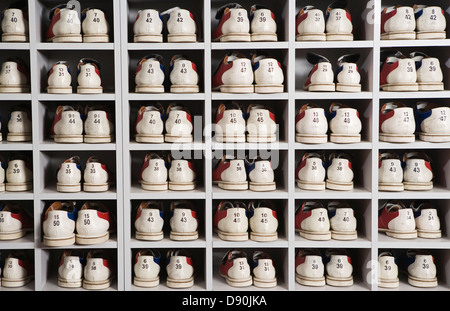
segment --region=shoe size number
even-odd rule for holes
[[[19,164],[14,164],[13,168],[11,172],[13,173],[11,174],[19,174],[21,171],[18,165]]]
[[[15,12],[11,12],[11,17],[10,22],[16,23],[18,22],[18,18],[15,16]]]
[[[237,22],[244,22],[244,17],[243,17],[241,12],[238,12],[238,15],[236,19]]]
[[[385,259],[384,266],[383,270],[387,271],[391,271],[392,269],[391,263],[390,260],[387,259],[386,261]]]

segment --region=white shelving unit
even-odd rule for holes
[[[25,152],[33,161],[33,190],[23,193],[0,193],[0,201],[17,201],[34,214],[34,232],[18,240],[0,243],[0,253],[18,249],[27,251],[34,260],[35,278],[31,284],[14,290],[68,290],[57,286],[57,262],[64,249],[104,249],[112,254],[116,262],[117,276],[110,290],[123,291],[149,291],[172,290],[165,285],[165,266],[161,271],[161,285],[147,290],[133,285],[133,255],[140,249],[158,249],[164,258],[168,249],[186,249],[191,253],[196,268],[195,285],[187,290],[203,291],[220,290],[260,290],[254,286],[238,289],[228,286],[219,275],[220,261],[229,249],[239,248],[251,255],[256,249],[267,251],[274,260],[278,278],[277,291],[346,290],[377,291],[376,270],[379,251],[383,249],[402,251],[413,248],[430,250],[435,257],[438,273],[439,286],[430,290],[450,290],[450,143],[435,144],[418,141],[407,144],[394,144],[379,142],[378,135],[379,109],[386,101],[399,100],[411,105],[418,99],[431,100],[449,105],[450,95],[450,39],[442,40],[380,41],[380,11],[385,7],[400,4],[414,5],[411,0],[348,0],[355,31],[355,40],[350,42],[295,42],[295,17],[301,7],[311,2],[304,0],[259,1],[273,9],[278,25],[279,42],[231,43],[212,42],[211,35],[218,22],[214,19],[216,9],[229,2],[222,0],[185,1],[181,0],[107,0],[81,1],[82,7],[93,6],[106,10],[111,27],[110,43],[57,44],[44,42],[49,10],[61,2],[54,0],[29,0],[30,43],[0,43],[0,62],[11,56],[20,56],[29,64],[32,81],[30,94],[0,94],[0,113],[4,121],[9,107],[20,103],[30,106],[33,120],[33,140],[27,143],[0,142],[0,153]],[[81,203],[87,200],[100,200],[110,205],[116,213],[117,229],[108,242],[92,246],[48,247],[42,244],[42,218],[46,208],[55,200],[74,200]],[[274,54],[285,68],[285,92],[280,94],[227,94],[211,91],[211,77],[218,63],[227,51],[238,50],[249,56],[254,50]],[[280,224],[278,240],[271,243],[222,241],[213,231],[213,216],[220,200],[242,200],[246,202],[257,199],[272,199],[277,203]],[[211,127],[217,106],[223,101],[238,101],[245,105],[258,101],[273,106],[279,123],[279,140],[272,144],[224,144],[213,141]],[[295,116],[301,105],[312,101],[326,108],[335,100],[358,108],[363,125],[361,143],[308,145],[295,142]],[[440,58],[444,74],[445,92],[380,92],[379,87],[380,50],[394,47],[407,53],[420,50]],[[176,242],[169,239],[167,221],[165,238],[157,242],[138,241],[134,236],[134,210],[142,200],[163,200],[167,216],[170,200],[185,199],[194,201],[199,208],[200,224],[198,240],[185,242]],[[276,176],[277,191],[262,193],[248,191],[236,192],[222,190],[212,184],[212,173],[215,162],[214,156],[227,150],[268,151],[277,156]],[[56,107],[64,103],[85,105],[91,102],[101,102],[111,106],[115,117],[115,142],[108,144],[56,144],[47,136]],[[196,136],[193,144],[143,144],[134,142],[133,130],[137,109],[142,105],[158,101],[165,107],[175,101],[189,107],[198,121],[194,128],[205,135]],[[295,233],[295,208],[304,201],[313,199],[328,200],[347,200],[354,208],[358,223],[358,239],[354,241],[309,241]],[[417,239],[405,241],[394,239],[378,233],[378,207],[389,199],[429,199],[436,203],[444,237],[436,240]],[[137,62],[143,57],[153,53],[162,54],[167,65],[174,54],[182,53],[193,59],[199,69],[200,79],[200,92],[195,94],[172,94],[168,92],[156,95],[134,93],[134,74]],[[426,192],[407,191],[399,193],[378,192],[378,152],[384,150],[404,151],[422,149],[432,157],[436,176],[434,189]],[[355,189],[348,192],[326,190],[321,192],[305,191],[298,188],[295,182],[295,170],[302,154],[309,150],[346,151],[354,156]],[[330,287],[312,288],[299,285],[295,280],[295,254],[301,248],[343,248],[350,253],[354,270],[354,285],[349,288]],[[183,152],[194,157],[198,173],[198,186],[194,191],[179,192],[175,191],[155,192],[141,190],[137,177],[146,152],[163,151]],[[133,43],[132,26],[140,9],[153,8],[163,11],[177,5],[192,11],[199,21],[199,41],[195,43],[167,43],[166,36],[163,43]],[[360,67],[363,89],[362,93],[316,93],[303,91],[302,86],[311,67],[306,60],[307,51],[321,53],[335,62],[340,55],[357,52],[361,54]],[[96,194],[88,193],[65,194],[56,192],[55,171],[60,162],[73,155],[79,155],[83,161],[93,154],[106,158],[116,180],[110,191]],[[57,95],[45,93],[46,73],[55,60],[68,60],[73,69],[82,56],[100,59],[105,93],[96,95]],[[435,4],[443,7],[450,25],[449,3],[444,0],[435,0]],[[417,291],[402,276],[399,290]],[[331,0],[319,0],[313,3],[324,11]],[[238,2],[249,10],[254,3],[248,0]],[[1,291],[11,290],[0,286]],[[446,37],[450,38],[449,26]]]

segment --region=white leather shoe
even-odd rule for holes
[[[93,43],[105,43],[109,42],[109,31],[110,27],[105,13],[101,10],[97,8],[87,8],[82,11],[81,15],[83,39],[83,42]]]
[[[326,57],[313,53],[307,52],[307,60],[310,64],[314,65],[309,74],[307,80],[304,84],[304,89],[307,91],[334,92],[336,90],[334,80],[334,75],[332,66],[330,62]]]
[[[325,20],[323,11],[310,5],[304,7],[297,13],[296,20],[296,41],[326,41],[325,26]]]
[[[33,182],[32,161],[21,155],[12,156],[8,162],[8,165],[5,171],[6,181],[5,187],[7,191],[15,191],[13,192],[22,191],[27,191],[31,190],[33,186]]]
[[[221,143],[223,142],[227,143],[228,142],[245,142],[246,122],[244,115],[244,109],[242,105],[234,102],[221,103],[216,112],[214,128],[215,137],[216,141]]]
[[[415,13],[416,19],[416,39],[446,39],[446,21],[445,14],[442,8],[438,6],[414,5],[413,9]]]
[[[418,237],[425,238],[441,238],[442,235],[441,230],[440,220],[438,214],[437,209],[433,203],[427,202],[417,202],[413,201],[410,205],[414,213],[414,215]]]
[[[219,188],[226,190],[248,190],[248,185],[246,168],[245,159],[238,158],[236,155],[231,155],[225,154],[222,158],[216,165],[213,170],[213,178],[212,176],[213,183],[217,184]]]
[[[338,153],[332,152],[329,157],[329,164],[327,169],[326,189],[336,190],[347,191],[353,189],[353,181],[354,175],[352,167],[352,160],[350,155],[346,153]]]
[[[396,5],[398,6],[385,7],[381,13],[381,40],[412,40],[416,39],[415,28],[416,30],[416,22],[413,8],[409,6]]]
[[[30,81],[29,70],[26,64],[20,59],[10,59],[3,62],[1,67],[0,74],[0,93],[25,93],[30,92]]]
[[[67,246],[75,243],[75,237],[76,219],[78,213],[75,202],[71,201],[62,202],[60,201],[55,201],[46,209],[44,219],[42,226],[43,230],[43,241],[45,246]]]
[[[255,93],[282,93],[284,90],[284,74],[280,62],[275,58],[267,55],[263,55],[253,54],[252,59],[251,59],[253,68],[255,85],[254,87]]]
[[[330,223],[327,210],[320,201],[306,201],[296,208],[295,215],[295,229],[300,235],[302,237],[309,240],[330,240],[331,238]]]
[[[182,55],[174,55],[170,62],[170,69],[169,78],[171,83],[170,92],[175,93],[199,93],[199,88],[198,84],[199,80],[199,76],[196,64],[187,57]]]
[[[266,252],[262,251],[255,251],[251,258],[252,263],[253,285],[259,288],[274,288],[277,284],[276,270],[272,258]]]
[[[96,94],[103,93],[103,89],[101,77],[100,72],[101,68],[99,62],[93,59],[84,58],[79,61],[77,67],[78,71],[77,84],[78,82],[77,92],[81,94]]]
[[[416,105],[416,112],[415,117],[417,124],[417,131],[419,132],[419,136],[420,140],[424,141],[433,142],[450,142],[450,107],[437,105],[437,104],[420,101]]]
[[[419,89],[417,81],[417,75],[415,63],[413,59],[404,55],[399,51],[389,51],[381,51],[381,60],[383,63],[381,67],[380,80],[380,88],[382,91],[407,92],[418,91]]]
[[[23,142],[32,140],[32,126],[31,113],[27,107],[22,107],[18,106],[10,113],[10,117],[8,123],[8,128],[7,141],[16,142]]]
[[[433,180],[434,176],[433,171],[431,165],[431,159],[426,153],[417,151],[411,151],[405,153],[403,159],[403,175],[404,181],[403,181],[405,190],[429,190],[433,189]]]
[[[87,105],[85,109],[84,133],[84,143],[109,143],[113,141],[114,137],[114,130],[115,128],[111,111],[108,105],[104,105],[100,104],[96,105]]]
[[[106,250],[90,250],[86,257],[86,262],[83,273],[84,276],[82,285],[84,289],[91,290],[100,290],[109,288],[111,286],[112,280],[115,274],[116,268],[114,262]]]
[[[438,58],[429,56],[422,52],[414,52],[409,55],[415,62],[417,76],[417,80],[419,91],[444,91],[443,75],[439,60]]]
[[[184,288],[188,288],[194,286],[194,268],[192,258],[190,254],[185,250],[169,250],[166,255],[167,261],[166,270],[167,274],[166,285],[171,288],[177,289]]]
[[[174,7],[160,14],[163,16],[168,15],[167,26],[168,34],[167,36],[168,42],[197,42],[197,23],[195,19],[193,14],[188,10],[183,8],[178,7]]]
[[[182,159],[175,159],[170,156],[168,161],[169,165],[169,169],[168,173],[169,181],[168,186],[169,190],[181,191],[192,190],[196,189],[197,181],[197,175],[195,165],[192,160]]]
[[[182,143],[189,143],[193,141],[193,131],[192,114],[186,106],[178,104],[170,104],[166,111],[165,126],[166,131],[165,138],[165,142]]]
[[[326,40],[329,41],[353,41],[353,26],[351,17],[350,13],[347,8],[347,1],[338,0],[329,5],[326,11],[325,15],[326,25],[325,24]]]
[[[316,287],[325,285],[325,275],[324,277],[325,267],[320,252],[316,249],[300,249],[297,253],[295,259],[295,276],[296,282],[302,285],[307,286],[311,286]]]
[[[29,31],[26,8],[16,7],[14,5],[3,10],[2,15],[1,25],[2,37],[2,42],[29,42]]]
[[[379,208],[378,225],[378,231],[386,233],[387,236],[399,239],[410,239],[417,238],[417,232],[412,208],[406,208],[404,204],[401,201],[393,200],[385,203]]]
[[[214,224],[214,230],[218,235],[219,238],[226,241],[248,241],[248,230],[249,224],[247,216],[247,208],[244,202],[236,201],[221,201],[218,206],[213,218]]]
[[[59,61],[53,64],[47,75],[47,92],[50,94],[72,94],[72,78],[70,73],[70,69],[68,63],[64,61]]]
[[[46,40],[55,43],[60,43],[65,42],[74,43],[78,43],[82,42],[81,27],[82,29],[80,18],[76,10],[74,5],[66,4],[62,4],[53,8],[50,12],[49,18],[50,20],[50,25],[46,33]]]
[[[83,118],[81,106],[61,105],[56,109],[52,126],[50,130],[50,137],[53,138],[56,143],[83,143],[83,132],[84,126],[82,118]]]
[[[328,215],[330,223],[331,233],[331,238],[337,240],[353,240],[357,239],[358,235],[357,230],[357,221],[354,212],[353,208],[347,202],[343,201],[332,201],[327,204]]]
[[[258,200],[249,202],[248,207],[248,215],[250,230],[250,239],[254,241],[258,241],[262,242],[267,241],[274,241],[278,239],[278,234],[277,230],[279,225],[279,222],[277,216],[277,210],[276,206],[273,201],[269,200]]]
[[[76,232],[75,239],[77,244],[88,245],[99,244],[108,241],[110,236],[110,232],[114,231],[114,226],[113,215],[103,203],[93,201],[91,202],[86,202],[78,212],[78,217],[76,223]]]
[[[326,270],[326,284],[328,285],[341,287],[344,286],[349,286],[353,285],[353,268],[350,257],[345,249],[328,249],[325,253],[327,262],[325,266]]]
[[[361,77],[359,73],[357,62],[361,56],[358,54],[348,54],[341,56],[338,60],[338,65],[337,76],[336,91],[347,92],[361,92]]]
[[[133,285],[146,288],[158,286],[160,283],[160,278],[159,276],[161,268],[161,255],[158,250],[144,249],[137,252],[134,258],[133,271],[134,274],[133,279]]]
[[[390,152],[384,152],[379,154],[378,177],[378,191],[404,191],[403,178],[403,172],[402,163],[399,157],[396,153]]]
[[[163,22],[162,17],[159,11],[155,9],[144,9],[139,11],[135,22],[133,25],[134,43],[140,43],[163,42],[163,37],[162,33],[163,29]]]
[[[240,53],[236,52],[229,52],[222,60],[213,75],[212,82],[212,90],[227,93],[254,93],[254,76],[251,61],[247,57]]]
[[[328,140],[328,123],[324,109],[312,103],[307,103],[302,106],[297,113],[295,122],[296,132],[296,142],[303,143],[313,144],[317,144],[326,143]]]
[[[277,139],[278,124],[277,123],[275,114],[271,106],[260,104],[250,104],[247,109],[247,141],[251,143],[256,142],[268,143],[269,142],[275,142]]]
[[[262,41],[278,41],[277,34],[277,26],[275,16],[272,11],[268,8],[262,5],[255,4],[251,6],[249,15],[250,17],[250,23],[251,41],[255,42]]]
[[[416,127],[413,109],[404,105],[402,102],[388,102],[383,105],[380,111],[380,118],[379,116],[380,128],[379,137],[380,141],[400,143],[415,142],[415,131]]]
[[[135,235],[136,239],[140,240],[149,241],[154,241],[163,239],[164,237],[163,227],[164,223],[164,215],[163,206],[161,201],[148,200],[150,201],[142,201],[137,208],[135,218],[134,224],[135,230]]]
[[[246,163],[249,182],[249,189],[253,191],[272,191],[276,190],[276,184],[274,171],[271,164],[270,159],[264,159],[257,155],[254,159],[247,159],[247,163]]]
[[[301,160],[296,170],[295,176],[297,185],[300,189],[307,190],[325,190],[325,179],[326,173],[324,155],[314,152],[308,152],[303,155]]]
[[[58,286],[66,288],[77,288],[82,287],[83,269],[83,265],[84,257],[81,250],[65,250],[61,256],[59,263],[58,270]]]
[[[384,251],[379,254],[378,259],[378,287],[385,288],[397,288],[399,285],[398,270],[398,266],[396,262],[396,258],[391,251]]]
[[[95,156],[92,156],[87,160],[84,172],[84,179],[83,190],[87,192],[103,192],[108,191],[110,186],[111,180],[111,174],[107,166],[103,162],[102,160]]]
[[[229,250],[222,259],[219,271],[220,272],[220,276],[225,278],[227,284],[233,287],[244,287],[252,285],[253,281],[251,273],[251,269],[245,252],[238,250]]]
[[[170,208],[171,215],[169,224],[171,229],[170,234],[170,239],[178,241],[194,240],[198,239],[199,234],[198,231],[199,222],[198,219],[196,206],[190,201],[184,200],[179,200],[175,201],[172,201]]]
[[[135,127],[135,136],[136,142],[141,143],[164,143],[164,110],[161,104],[154,104],[156,105],[141,106],[138,112]]]
[[[140,179],[141,187],[145,190],[150,190],[152,191],[157,190],[161,191],[164,190],[168,190],[168,179],[167,156],[164,154],[160,154],[153,152],[146,154],[140,173]]]
[[[359,117],[359,113],[357,109],[348,106],[343,104],[337,103],[331,103],[329,110],[330,118],[329,122],[330,134],[330,142],[337,143],[357,143],[361,141],[361,137],[362,123]]]
[[[212,41],[229,42],[247,42],[251,41],[250,30],[250,23],[247,10],[240,5],[236,3],[231,3],[221,6],[216,13],[215,18],[219,23],[215,30],[212,33]]]
[[[152,54],[144,57],[139,62],[137,66],[135,78],[135,85],[136,83],[135,92],[138,93],[164,93],[164,84],[165,74],[163,60],[161,56],[156,54]]]
[[[81,187],[82,173],[80,163],[80,159],[77,155],[67,159],[62,163],[60,165],[57,174],[57,192],[63,192],[68,193],[79,192],[81,191]]]

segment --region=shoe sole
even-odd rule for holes
[[[347,231],[349,232],[342,231],[338,231],[332,230],[331,233],[331,238],[335,240],[340,240],[345,241],[352,240],[356,240],[358,236],[357,231]]]
[[[136,134],[135,138],[137,143],[164,143],[164,135],[162,134],[154,134],[156,135],[148,134]]]
[[[251,41],[251,37],[249,33],[228,33],[230,34],[223,35],[213,40],[213,41],[228,42],[249,42]]]
[[[168,287],[173,288],[188,288],[193,286],[194,284],[194,277],[186,278],[188,279],[175,279],[168,277],[167,276],[166,284]]]
[[[356,93],[361,92],[361,85],[359,84],[353,84],[355,85],[349,84],[337,83],[336,86],[336,91],[343,92],[352,92]]]
[[[416,34],[413,30],[413,32],[408,31],[410,32],[393,32],[385,33],[381,34],[381,40],[415,40],[416,38]]]
[[[83,135],[54,135],[53,137],[55,142],[58,143],[83,143]]]
[[[229,277],[220,273],[220,276],[224,278],[225,278],[227,284],[233,287],[244,287],[251,286],[253,283],[252,276],[247,277],[249,278],[241,279],[237,279]]]
[[[297,180],[297,184],[298,188],[305,190],[311,190],[316,191],[325,190],[325,183],[324,181],[314,182],[310,182]]]
[[[135,92],[138,93],[165,93],[164,86],[160,85],[155,86],[149,85],[140,85],[135,87]]]
[[[395,182],[387,183],[380,183],[382,182],[378,183],[378,190],[381,191],[386,191],[395,192],[404,191],[404,187],[403,183],[393,183]]]
[[[84,191],[89,192],[104,192],[109,190],[109,183],[101,184],[96,184],[84,183],[83,188]]]
[[[4,183],[0,183],[0,192],[2,192],[6,191],[6,187]]]
[[[260,288],[269,288],[276,287],[277,285],[277,279],[275,278],[269,280],[257,278],[258,277],[253,277],[253,285]]]
[[[418,237],[423,238],[431,238],[429,239],[441,238],[442,236],[441,230],[430,231],[428,230],[417,229],[417,231]]]
[[[332,240],[331,239],[331,231],[323,232],[315,232],[302,229],[296,229],[296,233],[297,231],[300,235],[302,237],[309,240],[320,241]]]
[[[106,34],[94,34],[90,35],[83,35],[83,42],[86,43],[108,43],[109,41],[109,36]]]
[[[8,133],[7,136],[7,141],[12,142],[18,142],[31,141],[32,139],[32,134],[30,133]]]
[[[83,282],[82,286],[84,289],[95,290],[106,289],[110,287],[111,285],[111,279],[109,279],[102,281],[89,281],[84,279]]]
[[[332,133],[331,135],[330,133],[330,142],[335,143],[343,144],[352,143],[357,143],[361,142],[361,135],[359,134],[336,134]]]
[[[332,92],[336,91],[335,84],[333,83],[331,84],[311,84],[306,87],[306,90],[310,92]]]
[[[252,143],[269,143],[276,142],[276,135],[269,135],[265,136],[259,135],[249,135],[251,134],[247,135],[247,142]]]
[[[385,288],[397,288],[399,285],[399,279],[397,278],[392,280],[390,279],[379,279],[378,282],[378,287]]]
[[[169,43],[176,43],[180,42],[181,43],[195,43],[197,42],[197,38],[196,34],[168,34],[167,38]]]
[[[388,229],[382,228],[378,228],[379,233],[380,232],[384,232],[387,236],[399,239],[413,239],[418,237],[417,232],[416,230],[410,231],[406,231],[400,232],[402,231],[396,231]]]
[[[441,134],[423,133],[419,133],[419,139],[423,141],[430,142],[450,142],[450,135],[448,134]]]
[[[433,188],[433,182],[429,181],[431,182],[408,182],[404,181],[403,184],[404,184],[404,188],[405,190],[420,191],[432,190]]]
[[[25,34],[17,33],[6,33],[2,34],[2,42],[27,42],[29,41],[29,37]]]
[[[33,277],[31,276],[29,276],[24,278],[18,279],[12,279],[4,277],[1,280],[2,286],[5,287],[13,288],[25,286],[27,284],[31,281]]]
[[[32,190],[32,182],[27,182],[25,183],[6,183],[5,186],[5,190],[8,191],[14,192],[27,191]]]
[[[219,181],[218,183],[218,187],[225,190],[248,190],[248,183],[247,181],[243,182],[233,182]]]
[[[326,188],[332,190],[346,191],[350,191],[353,190],[353,182],[337,182],[326,179]]]
[[[220,91],[220,92],[227,93],[235,93],[239,94],[248,93],[254,93],[254,86],[252,85],[223,85],[219,87]]]
[[[326,284],[331,286],[342,287],[349,286],[353,285],[353,277],[351,276],[346,278],[344,277],[340,278],[328,276],[326,276]]]
[[[328,139],[327,135],[326,134],[322,135],[314,135],[302,134],[296,133],[296,142],[300,143],[311,144],[320,144],[327,143]]]
[[[17,85],[10,85],[12,86],[6,85],[0,85],[0,93],[26,93],[30,92],[30,88],[29,86]]]
[[[258,191],[263,192],[268,191],[272,191],[276,190],[276,183],[274,182],[265,182],[261,183],[257,182],[249,182],[249,190],[254,191]]]
[[[144,279],[136,277],[133,278],[133,283],[135,286],[147,288],[151,287],[155,287],[159,285],[160,281],[159,277],[155,277],[154,279]]]
[[[252,241],[263,242],[267,242],[276,241],[278,238],[278,234],[277,232],[271,233],[266,233],[250,232],[250,238]]]
[[[74,236],[63,238],[51,238],[44,236],[43,241],[44,245],[54,247],[62,246],[66,246],[75,244],[75,234],[72,235]]]
[[[296,273],[296,279],[297,283],[298,283],[305,286],[310,286],[319,287],[324,286],[326,285],[325,278],[326,277],[317,277],[317,278],[302,276]]]
[[[382,91],[397,92],[406,92],[419,91],[419,87],[417,83],[394,83],[396,84],[391,84],[381,85],[381,89]]]
[[[415,135],[413,134],[396,134],[380,133],[379,136],[380,141],[396,143],[408,143],[415,142]]]
[[[28,230],[16,230],[18,231],[6,232],[1,232],[0,235],[0,241],[13,240],[21,238],[26,235],[27,231]]]
[[[416,35],[416,39],[420,40],[439,39],[446,39],[446,32],[444,31],[440,32],[417,32]]]
[[[265,42],[269,41],[274,42],[278,41],[278,39],[276,33],[252,33],[251,36],[251,41],[254,42],[259,42],[263,41]]]
[[[77,93],[80,94],[99,94],[103,93],[103,88],[101,87],[82,87],[78,86],[77,89]]]
[[[47,93],[52,94],[72,94],[72,87],[62,87],[50,86],[48,87],[47,88]]]
[[[244,134],[240,135],[215,135],[215,138],[217,142],[222,143],[245,143],[246,138]]]
[[[168,190],[168,182],[156,183],[151,183],[143,181],[140,181],[142,189],[146,190],[155,191],[161,191]]]
[[[110,143],[113,141],[114,137],[113,135],[106,135],[102,136],[96,135],[84,135],[84,142],[87,143],[95,143],[93,144],[102,143]]]
[[[80,192],[81,190],[81,183],[75,184],[65,184],[57,183],[57,191],[60,192],[69,193]]]
[[[326,36],[326,40],[329,41],[353,41],[354,39],[354,38],[353,34],[343,33],[327,33]]]
[[[76,244],[85,245],[100,244],[105,242],[109,240],[109,232],[108,232],[104,234],[104,235],[92,237],[90,236],[82,236],[78,234],[75,235],[75,242]]]
[[[135,234],[135,238],[139,240],[152,241],[162,240],[164,238],[164,234],[161,230],[161,232],[152,233],[136,232]]]
[[[171,231],[170,234],[170,239],[172,240],[179,241],[183,241],[194,240],[198,239],[198,233],[197,231],[193,232],[179,232]]]
[[[66,35],[61,35],[55,36],[48,40],[54,43],[80,43],[84,40],[83,39],[81,34],[68,34]]]
[[[225,232],[215,228],[214,231],[215,232],[217,233],[219,238],[225,241],[235,241],[233,242],[240,241],[248,241],[248,234],[247,232],[239,233]]]
[[[176,143],[191,143],[193,142],[193,138],[192,135],[183,135],[185,136],[167,134],[165,136],[165,142]]]
[[[175,182],[169,181],[168,186],[169,190],[180,191],[185,191],[194,190],[196,187],[196,182]]]
[[[58,286],[66,288],[77,288],[82,287],[82,279],[74,280],[70,280],[59,277],[58,278]]]
[[[436,287],[438,284],[437,278],[432,278],[428,279],[420,278],[409,275],[408,276],[408,283],[413,286],[418,287]]]
[[[324,33],[309,33],[307,34],[296,35],[296,41],[326,41],[326,34]]]
[[[171,93],[198,93],[199,91],[199,86],[197,85],[171,85],[170,90]]]
[[[160,34],[137,34],[139,35],[134,35],[134,42],[137,43],[159,43],[163,42],[163,36]]]
[[[258,85],[258,84],[254,86],[254,92],[257,93],[269,94],[272,93],[283,93],[284,89],[284,86],[282,85]]]
[[[418,85],[419,91],[443,91],[444,89],[444,83],[440,82],[419,82]]]

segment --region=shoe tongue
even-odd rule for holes
[[[397,108],[401,108],[406,106],[401,102],[389,102],[385,104],[384,104],[382,108],[382,112],[385,113],[389,112]]]
[[[236,60],[236,59],[245,58],[243,54],[236,52],[232,52],[234,53],[229,54],[227,58],[227,61],[230,62]]]
[[[336,1],[335,1],[328,6],[328,8],[333,9],[340,8],[338,9],[343,9],[347,7],[347,1],[345,0],[338,0]]]
[[[341,56],[338,60],[338,65],[341,66],[343,62],[344,63],[355,63],[359,60],[360,56],[360,54],[356,53],[352,54],[349,54]]]
[[[430,110],[438,107],[438,105],[434,103],[425,102],[423,101],[418,101],[416,105],[417,110],[418,110],[423,113],[428,111]]]
[[[178,7],[174,7],[167,10],[161,13],[161,15],[169,15],[173,12],[177,10],[180,10],[180,7],[176,6]]]
[[[314,53],[308,52],[307,55],[307,59],[309,63],[314,65],[319,63],[324,62],[330,63],[330,61],[324,56]]]
[[[402,209],[406,208],[405,207],[403,203],[399,201],[392,201],[394,202],[390,202],[386,203],[386,207],[387,211],[392,212]]]
[[[217,13],[216,11],[215,19],[220,20],[224,14],[226,9],[241,8],[243,7],[240,4],[236,3],[227,3],[229,4],[224,5],[218,9]]]

